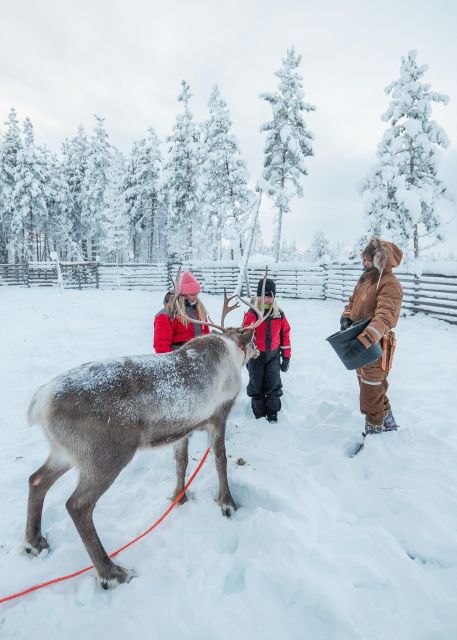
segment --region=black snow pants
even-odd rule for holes
[[[251,400],[252,409],[255,416],[259,418],[279,412],[281,408],[281,402],[280,397],[283,393],[280,375],[280,348],[273,351],[261,352],[258,358],[250,360],[247,365],[249,373],[249,383],[247,387],[247,393]]]

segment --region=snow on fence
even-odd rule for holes
[[[324,299],[324,270],[322,266],[311,264],[297,267],[297,263],[282,263],[279,267],[269,266],[268,276],[275,280],[278,291],[282,297]],[[238,263],[230,261],[213,263],[203,262],[188,263],[181,265],[181,269],[190,269],[201,284],[203,292],[210,293],[222,294],[225,288],[229,294],[237,288],[239,272]],[[242,291],[243,295],[255,294],[258,282],[264,275],[266,266],[249,266],[248,270],[249,292],[245,280]],[[168,267],[170,274],[173,278],[179,265],[173,264]]]
[[[164,263],[130,264],[121,265],[101,263],[98,266],[99,289],[113,289],[117,288],[128,289],[133,289],[138,288],[151,291],[167,291],[169,287],[169,278],[168,265]]]
[[[422,312],[439,319],[445,320],[453,324],[457,324],[457,275],[450,275],[435,273],[423,273],[420,277],[404,270],[396,269],[395,273],[402,283],[404,295],[402,309],[413,313]],[[360,276],[360,267],[346,264],[340,265],[325,265],[326,275],[324,287],[324,295],[325,299],[347,300]]]
[[[60,263],[64,288],[139,289],[164,292],[171,287],[171,277],[175,276],[179,265],[167,263],[127,264],[119,265],[93,262],[79,263],[64,263]],[[347,300],[361,274],[360,266],[348,264],[333,264],[321,265],[295,262],[269,266],[269,274],[276,282],[279,296],[284,298],[333,299],[343,302]],[[412,313],[421,312],[457,325],[457,270],[452,270],[454,275],[432,272],[428,264],[429,272],[417,276],[404,270],[395,270],[404,288],[403,309]],[[195,262],[181,265],[182,269],[190,268],[201,283],[203,292],[221,294],[225,288],[232,293],[237,285],[239,270],[237,262],[223,261],[219,262]],[[58,286],[56,263],[51,262],[13,265],[0,265],[0,285],[33,286]],[[245,281],[243,285],[243,294],[255,293],[257,283],[264,273],[264,266],[250,265],[248,269],[249,292]]]

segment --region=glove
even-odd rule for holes
[[[364,351],[366,347],[356,338],[354,338],[348,342],[343,355],[344,359],[351,360],[355,358],[359,355]]]
[[[280,367],[281,372],[287,372],[289,368],[290,362],[290,358],[286,357],[282,357]]]
[[[340,330],[343,331],[349,328],[353,323],[353,322],[350,318],[346,316],[342,316],[340,319]]]

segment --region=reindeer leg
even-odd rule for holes
[[[222,511],[223,515],[229,517],[237,510],[237,506],[231,495],[228,483],[227,472],[227,462],[225,446],[225,439],[226,419],[231,407],[231,403],[229,408],[220,415],[213,418],[213,428],[211,436],[211,446],[215,456],[216,464],[219,480],[219,496],[217,501]]]
[[[186,437],[174,445],[174,455],[177,467],[177,483],[172,500],[174,501],[183,490],[185,485],[185,476],[188,463],[188,447],[189,437]],[[179,501],[179,504],[185,504],[188,499],[185,493]]]
[[[93,522],[93,511],[98,500],[106,491],[133,456],[134,450],[122,456],[114,456],[110,459],[110,463],[97,468],[94,464],[89,468],[82,469],[79,482],[74,492],[67,501],[66,505],[89,555],[98,573],[101,586],[105,589],[113,588],[121,583],[128,582],[136,575],[134,571],[130,571],[113,563],[107,554],[99,538]]]
[[[41,532],[41,527],[42,513],[45,497],[49,489],[56,481],[60,477],[71,468],[71,464],[64,463],[51,454],[43,465],[33,474],[29,477],[29,492],[25,541],[24,550],[31,555],[38,556],[41,551],[49,548],[48,542]]]

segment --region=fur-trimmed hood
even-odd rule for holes
[[[380,273],[392,270],[393,268],[398,267],[401,262],[404,253],[394,244],[390,242],[382,240],[378,236],[373,236],[364,250],[363,250],[362,255],[368,255],[372,261],[374,266]]]

